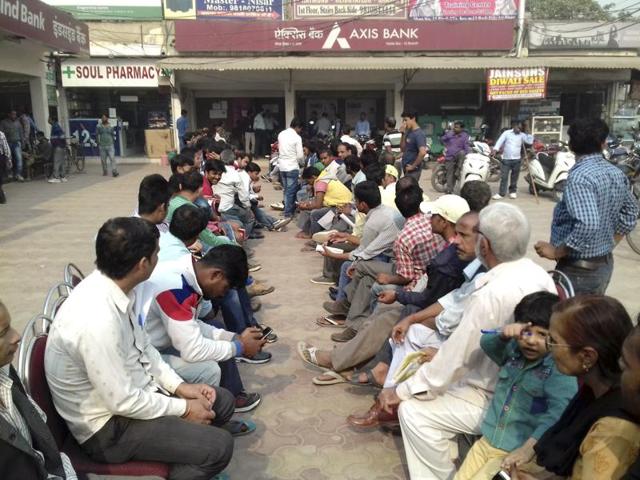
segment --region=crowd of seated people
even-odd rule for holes
[[[298,139],[301,123],[294,119],[279,143],[287,143],[281,170],[285,209],[280,217],[271,216],[261,206],[260,166],[248,155],[206,136],[192,140],[171,162],[172,177],[149,175],[140,184],[135,215],[106,220],[96,236],[96,270],[74,288],[55,316],[46,347],[45,370],[54,405],[84,452],[94,461],[111,463],[141,460],[168,462],[172,479],[210,479],[222,473],[233,455],[233,437],[253,433],[256,424],[232,416],[258,407],[261,394],[246,391],[236,363],[262,364],[271,361],[268,344],[278,341],[278,334],[256,320],[257,297],[274,290],[250,276],[261,267],[252,262],[247,240],[263,236],[260,230],[279,232],[296,216],[304,251],[315,251],[324,272],[310,281],[328,287],[322,313],[314,321],[337,344],[328,351],[301,340],[296,347],[301,361],[319,371],[312,383],[323,386],[344,384],[377,389],[369,409],[351,414],[344,420],[356,430],[388,426],[400,432],[411,479],[640,479],[640,407],[640,332],[618,300],[600,294],[561,299],[552,277],[527,255],[532,230],[524,212],[514,204],[490,203],[491,191],[486,182],[467,182],[459,193],[428,199],[414,176],[400,176],[396,168],[342,142],[332,149],[311,150]],[[56,448],[36,406],[28,398],[10,363],[21,337],[11,328],[9,311],[0,303],[0,478],[76,478],[70,460]],[[474,441],[467,453],[456,448],[463,437]],[[86,312],[91,312],[92,329],[86,329]]]

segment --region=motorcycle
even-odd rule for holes
[[[529,173],[524,177],[529,185],[529,192],[534,195],[534,183],[537,191],[551,191],[553,195],[553,199],[557,202],[562,199],[563,194],[569,170],[575,163],[575,157],[566,144],[561,143],[556,147],[551,147],[545,151],[541,150],[536,153],[534,157],[529,163]]]
[[[473,140],[471,150],[465,157],[461,165],[456,165],[455,174],[455,191],[461,189],[466,182],[474,180],[487,181],[489,177],[491,162],[491,149],[487,143]],[[443,155],[436,160],[438,164],[431,177],[431,183],[434,190],[441,193],[446,192],[446,177],[445,156]]]
[[[608,137],[607,141],[607,145],[603,152],[604,158],[613,164],[616,165],[624,161],[628,158],[630,154],[630,150],[626,147],[621,144],[621,138]]]

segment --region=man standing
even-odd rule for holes
[[[365,112],[361,112],[360,116],[360,120],[356,124],[356,136],[361,137],[371,137],[371,130],[369,122],[367,119],[367,115]]]
[[[302,141],[300,134],[303,128],[303,122],[299,119],[294,117],[292,120],[288,129],[282,131],[278,136],[278,147],[279,151],[278,162],[278,166],[281,175],[284,197],[284,214],[285,218],[293,217],[296,207],[295,203],[298,186],[299,168],[299,161],[303,159],[304,155]]]
[[[387,152],[392,153],[395,159],[399,157],[401,150],[402,133],[396,129],[396,121],[394,117],[386,117],[385,120],[384,127],[385,133],[383,137],[383,143],[384,151]]]
[[[321,117],[316,124],[316,133],[318,137],[324,138],[328,136],[331,131],[331,122],[328,118],[327,112],[322,112]]]
[[[56,183],[67,182],[67,179],[65,175],[65,153],[66,143],[65,134],[56,117],[50,116],[48,122],[51,126],[50,142],[53,149],[53,169],[52,176],[48,180],[49,183]]]
[[[23,165],[22,150],[23,140],[24,142],[22,125],[17,117],[17,111],[13,110],[8,113],[6,118],[0,122],[0,130],[4,133],[10,149],[15,175],[15,179],[20,182],[24,181],[22,174]],[[14,177],[10,173],[9,178]]]
[[[466,155],[469,151],[469,135],[464,129],[464,124],[459,121],[455,121],[452,129],[448,129],[440,139],[446,148],[445,153],[446,183],[446,193],[450,194],[453,193],[455,182],[455,172],[462,164]]]
[[[400,130],[403,134],[401,142],[401,148],[403,152],[402,159],[402,165],[403,173],[413,177],[419,181],[421,174],[423,160],[427,153],[426,137],[424,132],[417,123],[417,113],[411,112],[402,112],[402,123]]]
[[[114,129],[109,123],[108,115],[104,114],[101,117],[101,122],[97,125],[95,135],[99,150],[102,166],[103,176],[107,176],[107,159],[109,159],[112,174],[114,178],[118,176],[117,165],[115,157],[114,140]]]
[[[253,128],[255,135],[255,143],[256,141],[255,153],[257,157],[265,155],[269,153],[268,136],[266,128],[265,115],[264,108],[255,115],[253,122]]]
[[[177,119],[176,123],[176,127],[180,144],[180,150],[182,150],[186,145],[185,135],[189,129],[189,121],[187,117],[188,111],[184,109],[181,112],[181,116]]]
[[[157,262],[159,233],[155,226],[145,220],[136,218],[115,218],[106,222],[99,230],[96,241],[97,269],[77,286],[57,312],[46,344],[45,369],[54,404],[82,449],[94,461],[105,463],[122,463],[132,460],[165,462],[171,464],[170,478],[177,480],[207,480],[223,470],[232,458],[234,438],[222,428],[234,412],[234,398],[227,390],[207,385],[186,383],[163,361],[158,352],[150,343],[134,310],[136,299],[135,287],[149,278]],[[86,314],[92,312],[91,328],[86,328]]]
[[[2,188],[3,180],[6,170],[11,168],[12,164],[11,155],[11,151],[5,136],[3,132],[0,129],[0,204],[6,204],[6,197],[4,192]]]
[[[635,228],[638,216],[638,205],[629,189],[628,182],[621,170],[604,160],[601,152],[609,132],[608,126],[600,119],[578,120],[568,129],[570,147],[577,157],[576,163],[570,170],[562,200],[555,207],[551,228],[551,242],[538,241],[535,246],[538,255],[558,262],[556,268],[569,277],[577,294],[604,294],[611,278],[613,267],[612,251],[620,240]]]
[[[504,131],[494,146],[494,153],[503,148],[501,167],[501,177],[500,181],[499,192],[493,196],[493,200],[499,200],[506,196],[507,192],[507,185],[509,182],[509,197],[513,199],[517,198],[517,184],[521,167],[521,160],[523,144],[533,144],[533,136],[526,133],[526,122],[513,122],[511,130]]]

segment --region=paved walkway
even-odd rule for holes
[[[262,298],[263,308],[258,314],[260,321],[272,326],[280,336],[280,341],[267,347],[273,354],[273,362],[260,366],[240,365],[247,389],[262,392],[264,403],[254,412],[246,415],[257,423],[259,431],[236,442],[236,454],[227,472],[235,479],[327,480],[332,479],[407,479],[400,438],[376,430],[363,433],[356,432],[345,424],[345,417],[354,411],[364,410],[370,406],[373,390],[342,385],[323,387],[312,385],[311,378],[318,373],[302,365],[295,351],[297,341],[306,340],[323,347],[330,347],[329,331],[316,326],[313,319],[321,313],[321,303],[327,299],[325,287],[311,284],[308,279],[321,271],[321,257],[314,253],[301,253],[302,242],[293,238],[297,228],[292,226],[287,233],[268,233],[265,240],[254,242],[258,261],[264,266],[255,276],[274,285],[277,291]],[[0,207],[0,298],[7,304],[17,328],[21,330],[30,317],[41,311],[46,290],[62,279],[64,264],[74,261],[86,274],[93,269],[93,239],[100,225],[111,216],[130,215],[136,205],[138,181],[145,175],[158,172],[168,176],[169,168],[156,165],[122,165],[120,178],[102,177],[98,165],[88,165],[86,174],[72,176],[68,183],[51,185],[41,180],[29,183],[6,185],[8,204]],[[616,251],[614,277],[608,293],[621,300],[634,316],[640,309],[640,298],[637,294],[640,260],[623,242]],[[538,205],[523,187],[521,197],[513,201],[524,209],[532,223],[533,240],[547,238],[553,202],[545,196]],[[268,204],[280,198],[280,194],[266,184],[263,189]],[[421,183],[426,187],[430,178],[427,170]],[[91,321],[91,312],[87,312],[87,326]],[[551,268],[551,262],[542,262],[545,267]],[[425,188],[428,194],[435,197],[430,188]]]

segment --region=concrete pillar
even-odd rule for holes
[[[393,114],[396,119],[398,128],[400,126],[401,120],[401,115],[404,109],[404,97],[402,93],[402,82],[397,82],[394,84],[393,97]]]
[[[295,115],[295,103],[296,98],[295,91],[295,85],[293,81],[293,75],[291,75],[289,81],[285,82],[284,96],[285,100],[285,125],[281,127],[285,128],[288,127],[291,121]]]
[[[58,117],[60,125],[68,136],[71,136],[71,132],[69,128],[69,114],[67,96],[66,91],[63,87],[59,87],[57,91],[57,97],[58,105],[57,107]]]
[[[178,152],[179,150],[180,142],[179,142],[177,129],[176,124],[177,119],[180,117],[182,108],[182,103],[177,89],[173,89],[171,95],[171,106],[173,123],[172,128],[174,147]]]
[[[34,77],[29,80],[29,85],[32,111],[34,120],[39,129],[45,132],[48,137],[49,133],[49,130],[47,122],[49,115],[46,85],[43,72],[42,77]]]
[[[394,100],[394,89],[387,89],[385,93],[385,108],[384,117],[390,116],[390,115],[395,117]],[[400,121],[397,117],[395,121]]]

